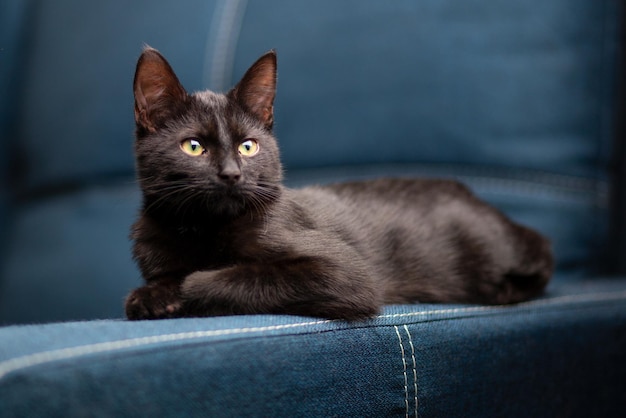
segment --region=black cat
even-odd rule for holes
[[[550,278],[553,264],[549,242],[536,232],[512,222],[501,213],[476,198],[466,187],[454,181],[436,180],[384,179],[296,189],[283,188],[278,146],[272,132],[276,74],[276,55],[272,50],[255,62],[236,86],[225,95],[207,91],[188,95],[165,59],[155,49],[146,48],[139,59],[134,80],[137,172],[143,195],[143,205],[139,219],[133,226],[134,254],[147,284],[133,291],[126,300],[126,315],[131,319],[270,313],[302,315],[353,320],[374,316],[384,303],[447,302],[502,304],[519,302],[540,294]]]

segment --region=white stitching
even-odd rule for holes
[[[407,367],[404,348],[402,338],[399,331],[398,327],[394,325],[394,328],[398,338],[401,351],[403,367],[404,383],[406,413],[405,417],[409,418],[409,413],[408,390],[408,384]]]
[[[330,320],[321,320],[302,323],[286,324],[282,325],[259,327],[239,328],[222,330],[204,331],[185,332],[127,339],[86,345],[61,349],[46,351],[14,358],[0,363],[0,380],[9,373],[25,368],[54,361],[62,360],[85,355],[155,344],[159,343],[228,335],[243,333],[263,332],[317,325],[334,322]]]
[[[404,324],[404,328],[407,334],[411,350],[411,354],[413,365],[414,392],[414,398],[415,416],[418,417],[418,390],[417,371],[416,364],[415,351],[413,343],[411,334],[406,324]]]
[[[240,328],[208,331],[201,331],[167,334],[85,345],[41,352],[22,356],[0,362],[0,379],[12,372],[25,368],[49,362],[85,355],[136,347],[164,342],[170,342],[207,337],[211,337],[289,329],[340,322],[335,320],[320,320],[307,322],[272,326]],[[537,307],[572,302],[592,302],[618,300],[626,298],[626,291],[620,292],[574,295],[543,299],[516,304],[515,307]],[[461,313],[486,312],[509,308],[507,305],[467,307],[395,314],[379,315],[378,319],[410,318]]]
[[[533,300],[512,305],[503,305],[475,306],[427,311],[423,311],[394,314],[379,315],[377,318],[384,319],[429,316],[439,314],[449,314],[497,311],[503,309],[508,309],[518,307],[537,307],[546,306],[571,302],[592,302],[620,300],[626,298],[626,291],[620,291],[622,292],[573,295],[557,297],[546,299]]]

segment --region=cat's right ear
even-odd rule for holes
[[[188,97],[187,93],[180,83],[170,65],[158,51],[146,46],[138,61],[134,79],[134,93],[135,103],[134,108],[136,124],[151,132],[155,131]]]

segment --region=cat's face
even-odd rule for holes
[[[262,211],[279,196],[282,173],[277,144],[272,134],[273,110],[276,82],[276,57],[273,51],[266,54],[253,64],[238,84],[226,95],[206,91],[190,95],[183,88],[166,60],[155,49],[145,49],[138,62],[134,81],[136,133],[135,149],[138,177],[144,196],[144,211],[163,211],[170,216],[237,216],[249,211]]]

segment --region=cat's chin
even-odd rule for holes
[[[261,204],[259,198],[252,197],[240,190],[234,189],[225,190],[221,193],[213,193],[210,199],[204,200],[204,210],[211,215],[223,218],[234,218],[257,211],[263,207],[266,207],[265,204]]]
[[[214,215],[222,217],[238,217],[246,214],[251,215],[265,213],[279,198],[281,194],[281,189],[279,185],[267,183],[265,186],[254,186],[246,185],[239,187],[238,186],[225,188],[218,191],[213,190],[210,198],[204,200],[207,211]]]
[[[166,220],[169,222],[187,224],[192,223],[200,223],[217,218],[235,218],[241,216],[248,210],[249,205],[243,195],[219,194],[212,193],[210,197],[206,196],[197,195],[193,198],[174,200],[164,203],[157,199],[146,197],[143,210],[147,215]]]
[[[232,198],[230,199],[224,198],[214,202],[206,206],[207,213],[211,215],[220,217],[225,218],[233,218],[238,217],[242,215],[247,211],[247,207],[246,202],[242,199],[236,199]]]

